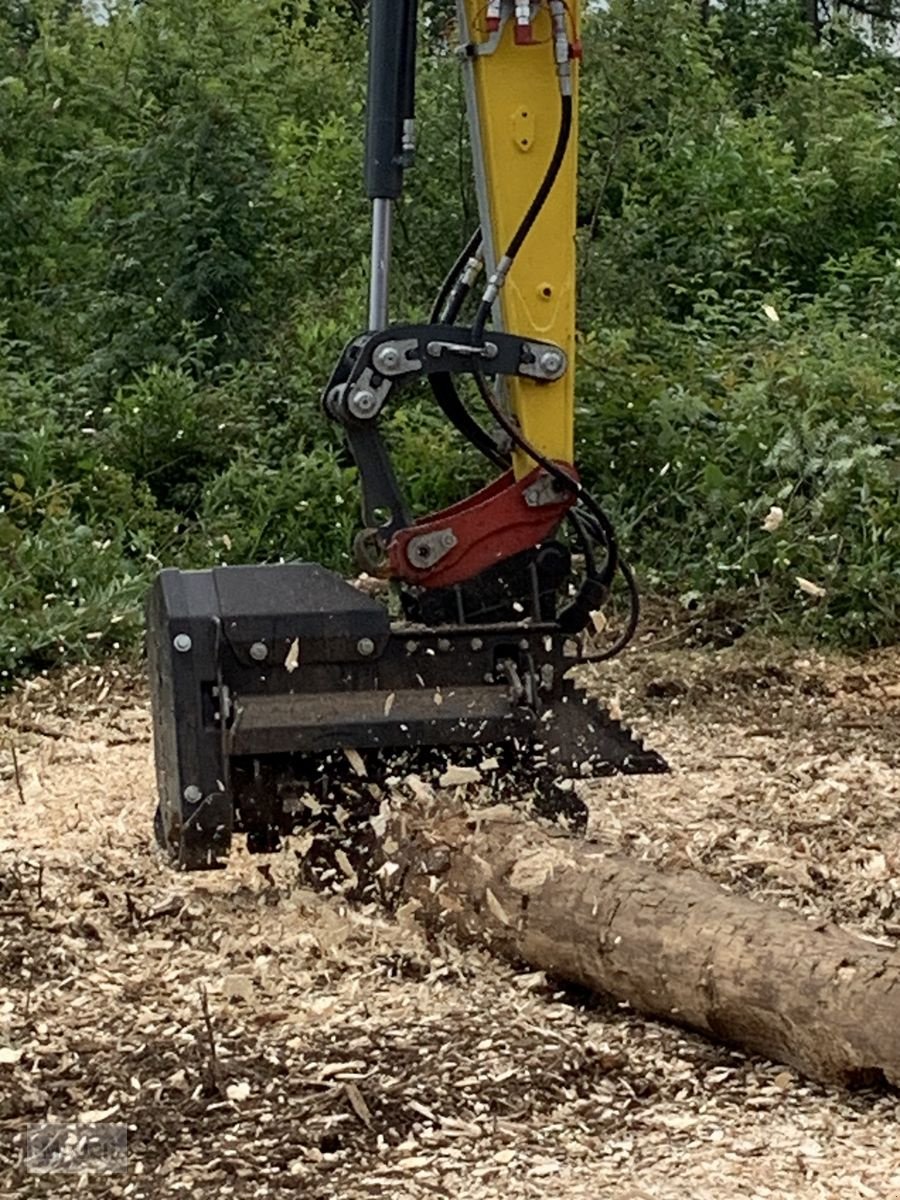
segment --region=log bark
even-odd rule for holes
[[[900,1087],[900,951],[877,945],[826,922],[813,923],[797,915],[734,895],[693,872],[666,874],[635,860],[603,854],[591,843],[550,833],[500,805],[480,812],[450,814],[420,806],[392,816],[384,844],[401,863],[394,875],[400,898],[428,926],[486,946],[496,954],[625,1002],[644,1013],[671,1020],[714,1038],[792,1066],[814,1079],[854,1086],[888,1083]]]

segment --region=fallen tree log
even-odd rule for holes
[[[827,922],[813,923],[797,915],[737,896],[693,872],[666,874],[635,860],[604,854],[589,842],[557,835],[523,819],[506,806],[448,814],[442,806],[417,805],[392,813],[381,845],[396,865],[389,868],[399,899],[427,926],[486,946],[496,954],[622,1001],[645,1013],[671,1020],[714,1038],[792,1066],[812,1078],[856,1087],[888,1082],[900,1087],[900,953],[850,934]]]

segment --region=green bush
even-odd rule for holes
[[[144,590],[157,567],[310,557],[345,570],[360,511],[355,468],[321,406],[321,391],[344,342],[365,325],[367,206],[360,182],[366,75],[359,6],[240,0],[165,0],[115,7],[102,27],[59,0],[25,0],[0,12],[0,671],[13,674],[136,644]],[[900,73],[893,58],[836,24],[816,39],[793,0],[730,0],[715,8],[656,0],[617,0],[585,18],[579,211],[580,315],[578,450],[584,472],[618,519],[626,548],[650,586],[697,599],[727,595],[754,623],[860,647],[898,637],[900,266]],[[393,315],[417,320],[428,312],[431,293],[475,221],[459,70],[443,38],[448,6],[436,1],[423,7],[419,159],[398,212]],[[384,427],[415,513],[425,513],[475,490],[492,472],[446,426],[428,395],[414,392],[398,401]],[[778,528],[761,527],[773,506],[785,514]]]
[[[635,339],[586,336],[583,356],[590,361],[582,387],[584,418],[589,412],[602,440],[583,439],[581,455],[616,506],[624,538],[652,586],[707,598],[718,593],[738,593],[747,615],[841,643],[861,645],[892,641],[900,634],[896,590],[900,557],[900,362],[893,352],[850,327],[823,325],[817,313],[786,314],[775,324],[761,309],[743,320],[732,310],[730,328],[754,319],[756,330],[744,329],[741,360],[736,361],[730,343],[718,341],[713,319],[693,319],[673,337],[671,327],[661,326],[653,355],[636,363]],[[762,523],[773,506],[784,512],[778,529],[767,532]],[[825,589],[822,597],[811,598],[797,578]]]
[[[285,453],[279,464],[270,466],[245,453],[240,455],[208,485],[204,495],[201,521],[205,562],[246,563],[292,559],[321,562],[333,568],[349,570],[352,536],[360,524],[358,492],[354,470],[340,465],[336,455],[326,450],[305,451],[301,446]]]

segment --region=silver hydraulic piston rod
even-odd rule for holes
[[[370,331],[378,331],[386,328],[389,322],[388,309],[393,219],[393,201],[388,198],[374,198],[372,208],[372,230],[368,327]]]

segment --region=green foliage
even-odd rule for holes
[[[346,569],[359,516],[356,474],[319,401],[340,346],[365,323],[367,208],[361,185],[365,81],[362,6],[295,0],[166,0],[117,6],[100,26],[69,0],[24,0],[0,7],[0,667],[7,674],[136,644],[146,583],[160,564],[192,565],[299,557]],[[898,636],[900,437],[900,77],[884,44],[863,40],[847,16],[817,32],[796,0],[731,0],[719,6],[614,0],[586,21],[581,124],[579,454],[586,475],[615,511],[627,549],[651,585],[698,599],[728,593],[752,619],[830,641],[866,645]],[[437,0],[423,7],[419,159],[398,213],[395,315],[425,315],[433,289],[475,223],[460,77],[444,38],[453,6]],[[439,507],[484,483],[484,465],[447,428],[428,396],[410,395],[392,414],[386,430],[416,514]],[[773,505],[785,512],[778,529],[761,528]],[[802,591],[798,577],[826,590],[821,598]]]
[[[847,72],[847,32],[815,48],[793,5],[730,6],[704,28],[692,13],[652,2],[638,6],[612,4],[609,16],[594,29],[595,51],[608,66],[587,106],[588,173],[581,201],[588,235],[584,241],[582,420],[603,431],[601,446],[586,438],[582,453],[617,504],[629,544],[653,584],[698,597],[727,590],[753,615],[833,641],[862,645],[895,639],[900,631],[895,582],[900,572],[900,412],[897,401],[900,202],[900,131],[896,66],[867,47]],[[760,528],[771,505],[784,509],[785,521],[775,534]],[[649,39],[651,26],[657,31],[657,53],[651,58],[630,49]],[[818,600],[798,588],[797,576],[827,589]]]
[[[587,335],[584,356],[604,364],[597,374],[600,390],[588,407],[603,410],[608,434],[602,445],[585,445],[582,453],[617,504],[625,542],[638,555],[649,581],[659,588],[683,590],[693,600],[719,592],[742,594],[745,608],[830,641],[863,645],[891,640],[898,634],[896,589],[900,528],[900,391],[897,355],[850,327],[823,328],[814,312],[787,313],[776,323],[759,311],[753,328],[744,328],[740,361],[726,342],[709,338],[718,313],[690,320],[674,339],[670,327],[659,326],[651,355],[637,355],[634,333],[606,340]],[[798,577],[825,589],[826,602],[811,601]],[[784,512],[782,523],[770,531],[763,524],[773,507]]]
[[[283,560],[320,561],[349,572],[352,537],[359,525],[358,496],[354,470],[341,466],[335,455],[326,451],[298,449],[288,453],[273,467],[260,462],[252,455],[240,454],[226,471],[212,480],[203,498],[202,529],[210,550],[204,554],[205,561],[242,562]]]

